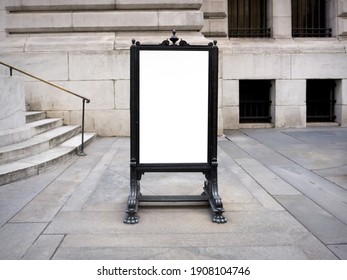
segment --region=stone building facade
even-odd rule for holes
[[[129,135],[129,49],[132,37],[144,43],[158,43],[171,36],[171,31],[175,29],[179,37],[192,44],[205,44],[216,39],[220,49],[219,90],[219,131],[243,127],[305,127],[312,124],[347,126],[347,0],[332,0],[318,1],[322,6],[309,6],[312,1],[300,1],[308,4],[304,7],[290,0],[241,1],[215,0],[0,0],[0,60],[72,90],[91,99],[86,112],[86,130],[94,131],[103,136],[116,136]],[[26,101],[31,110],[44,110],[52,117],[63,117],[66,124],[79,124],[81,116],[80,100],[60,92],[32,79],[25,79]],[[309,30],[307,34],[295,34],[294,27],[301,31],[304,27]],[[0,66],[0,75],[7,75],[9,70]],[[312,20],[312,25],[302,26],[305,21]],[[312,13],[320,15],[317,24]]]

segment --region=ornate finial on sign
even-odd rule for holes
[[[174,46],[176,43],[179,39],[176,35],[176,30],[173,30],[173,34],[170,39],[170,40],[173,44]]]
[[[181,39],[179,43],[180,46],[188,46],[189,45],[185,40]]]
[[[160,45],[165,46],[169,46],[170,44],[169,40],[167,39],[163,41]]]
[[[135,46],[139,46],[140,44],[140,42],[135,40],[136,39],[132,39],[132,45]]]
[[[215,39],[213,42],[209,42],[208,45],[208,46],[213,47],[217,47],[217,42]]]
[[[181,39],[178,45],[176,44],[179,39],[176,35],[176,30],[173,30],[172,32],[173,34],[170,39],[168,39],[164,40],[161,44],[158,45],[163,46],[170,46],[170,41],[171,41],[173,46],[189,46],[189,45],[185,40]]]

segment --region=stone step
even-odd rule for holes
[[[33,122],[47,118],[46,117],[46,113],[43,111],[27,111],[26,114],[26,122],[28,123]]]
[[[50,130],[55,128],[63,126],[63,119],[61,118],[46,118],[48,119],[43,119],[33,122],[26,124],[31,128],[32,134],[32,136],[34,136]]]
[[[36,135],[31,138],[21,142],[14,144],[0,147],[0,164],[8,163],[14,161],[40,153],[44,151],[52,148],[58,145],[79,133],[80,126],[60,126]]]
[[[22,127],[10,129],[2,130],[0,132],[0,148],[4,146],[10,145],[13,144],[29,139],[32,135],[31,128],[28,126],[22,126]]]
[[[23,126],[17,128],[5,130],[0,131],[0,147],[6,146],[18,143],[26,140],[36,135],[57,127],[63,126],[63,119],[59,118],[52,118],[50,119],[42,119],[35,121],[30,122]]]
[[[80,148],[81,144],[81,135],[80,133],[52,148],[28,157],[24,158],[8,163],[0,165],[0,186],[6,184],[13,182],[35,175],[39,174],[53,167],[70,159],[77,154]],[[85,145],[91,141],[96,137],[96,133],[84,133],[84,141]]]

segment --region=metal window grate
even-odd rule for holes
[[[270,37],[270,28],[267,28],[267,0],[229,0],[228,10],[229,14],[228,18],[229,30],[229,37]]]
[[[270,37],[270,28],[259,28],[255,29],[247,28],[239,28],[233,29],[235,28],[229,28],[229,36],[232,37]]]
[[[334,108],[336,103],[334,90],[335,86],[335,80],[307,80],[306,102],[307,108],[307,122],[334,122],[336,118]]]
[[[292,37],[331,37],[332,33],[332,29],[326,27],[326,18],[325,14],[326,12],[325,4],[325,0],[292,0]]]
[[[239,95],[240,103],[239,108],[240,116],[240,123],[271,123],[270,106],[271,106],[270,93],[271,82],[267,80],[241,80],[240,83],[240,90]]]

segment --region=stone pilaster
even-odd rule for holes
[[[5,17],[6,13],[4,3],[4,1],[0,1],[0,42],[6,37],[5,28]]]
[[[346,127],[347,125],[347,79],[341,79],[343,80],[338,80],[336,84],[335,93],[336,102],[335,109],[336,121],[340,123],[340,125]]]
[[[212,37],[228,37],[228,21],[227,17],[228,11],[228,6],[227,1],[223,0],[204,0],[201,9],[204,15],[204,26],[202,32],[205,36]]]
[[[239,80],[223,80],[222,93],[223,118],[223,123],[224,129],[234,129],[239,128]]]
[[[335,32],[336,36],[338,36],[342,38],[347,38],[347,2],[345,1],[339,0],[341,1],[335,1],[333,2],[337,2],[337,15],[336,13],[331,15],[331,22],[332,20],[335,24],[335,17],[336,19],[336,28]]]
[[[306,80],[276,80],[272,87],[271,94],[272,106],[271,110],[273,122],[277,128],[288,127],[306,127]]]
[[[268,25],[271,29],[273,39],[274,38],[291,38],[292,34],[291,8],[291,0],[269,0],[268,3]]]

